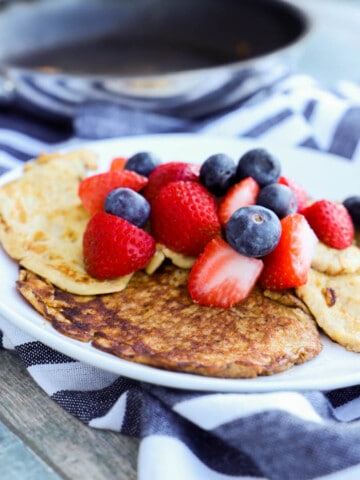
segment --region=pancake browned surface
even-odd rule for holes
[[[220,377],[250,377],[274,374],[311,359],[321,351],[321,345],[315,322],[299,300],[287,292],[286,305],[266,297],[259,289],[254,289],[246,301],[229,310],[200,306],[192,302],[187,290],[188,271],[179,269],[171,265],[164,265],[151,276],[141,272],[135,273],[126,289],[120,292],[93,296],[79,296],[63,291],[25,269],[21,270],[17,287],[19,291],[59,332],[79,340],[92,342],[93,346],[127,360],[166,369]]]

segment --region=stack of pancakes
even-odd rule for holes
[[[0,188],[0,241],[7,254],[18,262],[20,267],[16,289],[29,303],[61,333],[78,340],[91,343],[95,347],[127,360],[166,369],[216,377],[242,378],[273,374],[312,359],[320,353],[322,347],[317,323],[334,339],[352,350],[360,351],[360,330],[354,317],[357,294],[360,284],[360,250],[355,246],[341,252],[320,245],[319,249],[330,257],[319,266],[315,263],[307,285],[294,291],[268,292],[256,287],[245,301],[230,309],[223,309],[200,306],[192,302],[187,290],[188,269],[179,268],[168,259],[158,263],[156,270],[150,274],[142,271],[117,279],[108,281],[91,278],[85,271],[82,258],[82,235],[89,217],[82,207],[77,193],[79,183],[97,163],[91,152],[78,151],[70,154],[44,155],[26,165],[22,176]]]

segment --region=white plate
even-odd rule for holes
[[[224,379],[203,377],[189,374],[166,371],[129,362],[98,350],[89,345],[71,339],[60,334],[46,321],[29,306],[16,291],[17,266],[0,248],[0,311],[9,321],[41,342],[73,358],[111,372],[131,378],[160,385],[194,390],[251,392],[258,391],[320,389],[324,390],[360,383],[360,354],[351,353],[322,336],[324,348],[318,357],[300,366],[296,366],[285,372],[269,377],[261,377],[253,379]],[[211,154],[221,152],[230,154],[236,159],[249,148],[265,146],[278,156],[283,166],[283,173],[294,178],[304,185],[310,194],[317,198],[343,199],[347,196],[360,193],[358,189],[359,168],[334,156],[320,154],[307,149],[290,149],[256,143],[252,141],[209,137],[194,135],[158,135],[154,136],[134,137],[92,143],[85,145],[100,154],[100,169],[105,169],[111,159],[116,156],[128,156],[139,151],[150,150],[158,154],[165,161],[178,161],[201,162]],[[0,184],[5,183],[19,175],[19,171],[14,171],[1,177]]]

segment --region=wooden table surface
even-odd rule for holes
[[[108,431],[94,429],[86,426],[66,412],[46,395],[33,380],[15,354],[8,351],[0,350],[0,480],[68,480],[85,478],[92,480],[114,479],[119,480],[136,480],[138,440]]]

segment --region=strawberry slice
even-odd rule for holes
[[[93,175],[82,180],[79,185],[78,194],[85,209],[92,215],[97,212],[103,210],[104,202],[108,193],[116,188],[125,187],[138,191],[147,184],[148,179],[132,171],[126,170],[115,170]]]
[[[123,170],[126,164],[127,160],[127,158],[123,157],[116,157],[114,158],[113,158],[110,164],[110,170]]]
[[[196,260],[191,270],[189,278],[188,289],[192,300],[200,305],[224,308],[229,308],[247,297],[254,286],[263,268],[263,264],[262,260],[243,256],[231,248],[221,237],[217,237],[208,243],[203,252]]]
[[[307,206],[308,202],[308,196],[306,190],[300,184],[288,177],[284,176],[280,176],[278,183],[284,185],[288,187],[292,190],[296,197],[297,201],[297,211],[300,212]]]
[[[318,239],[304,216],[298,213],[294,213],[284,217],[281,221],[282,232],[279,243],[272,252],[263,258],[264,264],[264,268],[259,280],[261,286],[266,289],[275,290],[280,290],[300,286],[306,283],[311,264],[312,259]]]
[[[349,213],[343,204],[339,204],[329,200],[318,200],[311,205],[305,208],[302,212],[320,240],[329,246],[338,249],[343,249],[349,247],[352,243],[355,235],[353,222]]]
[[[260,188],[256,181],[252,177],[248,177],[236,184],[228,190],[219,207],[218,213],[221,224],[225,226],[228,220],[235,211],[241,207],[251,205],[256,203],[256,199],[259,192]]]
[[[145,267],[155,252],[155,241],[152,236],[143,230],[120,217],[103,212],[98,212],[89,221],[83,237],[83,256],[85,268],[89,275],[101,279],[110,279],[129,274]]]
[[[149,202],[151,204],[162,188],[169,183],[176,181],[188,181],[199,182],[200,168],[201,166],[183,162],[169,162],[157,166],[150,174],[148,183],[143,192],[145,197]]]

